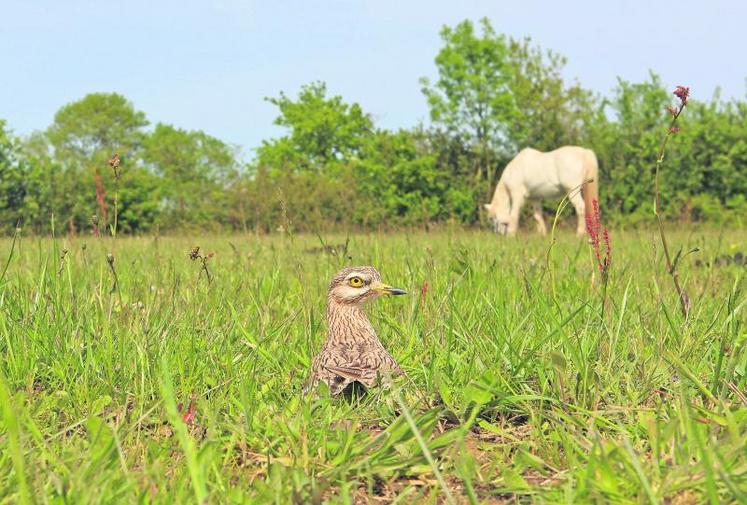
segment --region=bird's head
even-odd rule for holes
[[[337,273],[333,278],[329,287],[329,298],[341,304],[354,305],[360,304],[383,295],[401,295],[406,294],[405,290],[387,285],[381,282],[381,277],[379,273],[375,268],[368,266],[358,266],[356,267],[347,267]]]

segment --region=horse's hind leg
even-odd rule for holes
[[[543,217],[542,208],[541,204],[538,202],[533,204],[533,216],[537,223],[537,227],[538,231],[541,235],[547,235],[547,230],[546,225]]]
[[[570,200],[575,209],[577,216],[578,221],[577,224],[577,236],[581,237],[585,235],[586,231],[586,226],[585,215],[586,211],[585,204],[583,197],[580,191],[573,191],[570,196]]]

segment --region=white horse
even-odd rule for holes
[[[565,146],[546,153],[530,148],[523,149],[505,168],[498,183],[491,204],[484,204],[496,233],[513,235],[517,231],[521,209],[526,200],[533,200],[533,217],[537,222],[540,233],[546,234],[546,228],[541,209],[540,200],[548,198],[558,198],[567,195],[575,208],[578,219],[577,234],[581,237],[585,232],[585,213],[591,210],[593,200],[598,199],[598,165],[596,155],[591,150],[575,146]]]

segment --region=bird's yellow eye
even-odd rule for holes
[[[350,286],[358,288],[363,286],[363,280],[359,277],[353,277],[349,279],[349,284]]]

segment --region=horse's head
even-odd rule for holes
[[[486,209],[489,220],[493,228],[494,232],[500,235],[506,235],[508,231],[509,220],[509,216],[507,212],[503,212],[495,206],[491,204],[484,204],[484,208]]]

